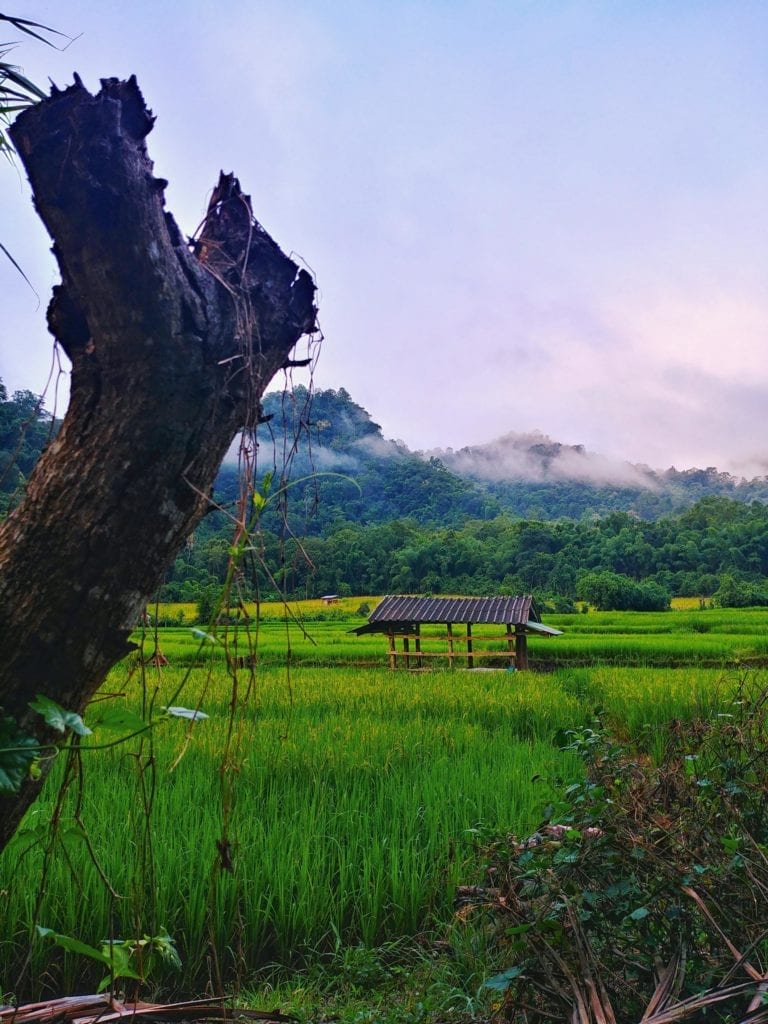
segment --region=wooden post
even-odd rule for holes
[[[511,668],[516,667],[516,656],[515,633],[511,624],[508,623],[506,627],[509,656],[509,667]]]
[[[388,636],[389,654],[389,660],[390,670],[396,670],[396,644],[393,630],[389,631],[387,635]]]
[[[527,636],[523,626],[517,625],[515,630],[516,642],[516,663],[518,670],[528,670],[527,642]]]
[[[454,651],[454,643],[452,627],[452,623],[448,623],[447,626],[448,652],[448,660],[449,668],[453,669]]]
[[[418,656],[417,659],[417,668],[423,668],[423,660],[421,656],[420,624],[417,623],[415,627],[415,650]]]
[[[405,664],[406,669],[410,669],[410,657],[409,652],[410,648],[409,639],[406,635],[403,638],[403,648]]]
[[[466,626],[467,638],[467,667],[470,669],[474,668],[474,664],[472,640],[472,630],[471,623],[468,622]]]

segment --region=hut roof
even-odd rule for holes
[[[418,623],[435,623],[508,624],[525,627],[529,631],[551,635],[559,635],[560,631],[543,625],[530,595],[462,598],[454,597],[425,597],[409,595],[385,596],[371,614],[367,624],[354,630],[357,634],[384,631],[395,625],[412,626]]]

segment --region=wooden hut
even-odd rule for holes
[[[405,668],[423,668],[428,659],[445,658],[450,668],[463,663],[468,668],[476,668],[478,662],[505,663],[508,667],[522,670],[528,668],[527,635],[534,634],[552,637],[562,632],[543,624],[530,595],[461,598],[449,597],[386,596],[371,613],[366,624],[354,630],[355,634],[382,633],[388,637],[390,669],[398,668],[398,658]]]

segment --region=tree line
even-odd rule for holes
[[[567,610],[578,599],[603,608],[657,609],[667,607],[671,596],[712,596],[726,606],[766,603],[768,587],[768,507],[758,502],[747,505],[725,498],[708,496],[683,513],[648,522],[621,511],[587,521],[552,522],[521,520],[503,514],[490,520],[469,520],[461,525],[435,528],[405,518],[374,525],[343,523],[320,537],[295,538],[266,528],[253,537],[253,550],[243,563],[241,584],[247,596],[275,597],[275,583],[289,596],[354,595],[393,593],[532,594],[560,610]],[[230,541],[209,524],[177,559],[161,592],[164,600],[193,601],[224,580],[230,556]]]

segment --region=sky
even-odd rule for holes
[[[35,81],[66,86],[76,70],[93,92],[100,77],[135,75],[158,121],[147,142],[158,175],[168,179],[167,205],[187,234],[197,227],[220,169],[234,171],[253,198],[255,215],[285,250],[300,256],[317,277],[324,342],[313,378],[317,388],[345,388],[392,437],[415,449],[473,446],[510,432],[541,431],[558,441],[656,468],[712,466],[749,476],[768,473],[768,6],[765,0],[177,0],[137,0],[121,5],[95,0],[41,0],[9,11],[78,37],[62,53],[24,40],[13,57]],[[44,313],[57,272],[20,168],[0,163],[0,239],[23,267],[35,292],[0,258],[0,374],[9,388],[43,392],[53,359]],[[57,410],[66,405],[66,380],[61,381]]]

